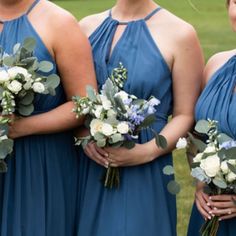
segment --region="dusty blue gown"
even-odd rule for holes
[[[151,162],[140,166],[126,167],[121,169],[121,183],[120,188],[111,190],[105,189],[100,181],[104,168],[95,163],[84,154],[80,158],[80,169],[79,173],[80,177],[79,212],[79,230],[77,236],[161,236],[176,236],[176,198],[167,191],[167,184],[172,177],[164,175],[162,171],[163,167],[168,164],[172,164],[172,158],[171,154],[160,157]],[[146,18],[130,22],[119,22],[111,17],[111,13],[92,34],[90,40],[92,47],[97,79],[100,87],[102,86],[113,68],[117,67],[120,61],[128,70],[128,79],[124,88],[127,92],[135,95],[140,98],[148,99],[152,94],[161,101],[156,113],[157,120],[153,127],[158,132],[166,125],[168,117],[172,111],[172,78],[171,73],[161,53],[153,39],[146,23],[154,14],[158,14],[160,8],[158,8],[146,17]],[[114,35],[119,24],[125,24],[126,28],[123,34],[109,56]],[[140,135],[139,143],[145,143],[153,138],[152,134],[148,129]]]
[[[14,155],[7,160],[8,166],[8,173],[0,175],[1,182],[0,205],[1,203],[0,216],[0,236],[70,236],[75,235],[76,221],[76,209],[78,178],[78,157],[74,145],[73,137],[71,131],[42,135],[36,135],[19,138],[15,140],[14,149]],[[34,37],[37,42],[35,53],[39,61],[46,60],[51,61],[54,66],[54,73],[57,73],[56,64],[40,37],[35,30],[28,19],[28,15],[34,7],[40,1],[36,0],[27,12],[18,18],[8,21],[3,22],[3,29],[0,35],[0,44],[7,53],[12,53],[13,45],[18,42],[21,43],[27,37]],[[66,98],[62,85],[57,88],[55,96],[45,95],[38,95],[35,99],[35,109],[34,114],[39,114],[49,111],[66,102]]]
[[[196,120],[205,119],[210,118],[218,121],[218,124],[221,131],[236,139],[236,121],[235,117],[236,111],[236,96],[234,91],[236,84],[236,56],[233,56],[222,66],[215,72],[207,84],[200,97],[197,103],[196,108]],[[205,222],[203,218],[198,211],[196,205],[194,204],[190,220],[188,232],[188,236],[200,236],[199,232],[201,225]],[[236,218],[225,220],[221,221],[219,229],[217,236],[236,236]]]

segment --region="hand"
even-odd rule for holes
[[[210,214],[210,213],[212,210],[209,206],[209,196],[203,192],[204,184],[199,182],[198,183],[196,189],[195,195],[195,199],[196,205],[200,213],[206,221],[206,219],[210,219],[213,217]]]
[[[129,149],[122,147],[118,148],[114,148],[108,147],[110,148],[104,148],[105,151],[109,154],[107,158],[108,161],[110,166],[114,167],[125,166],[134,166],[146,163],[151,161],[154,159],[151,157],[151,153],[149,153],[149,149],[145,147],[145,144],[136,144],[134,148],[130,149]]]
[[[12,139],[18,138],[22,136],[24,136],[24,130],[27,130],[26,126],[21,126],[21,121],[25,118],[21,118],[14,115],[11,115],[10,120],[11,120],[8,124],[9,128],[8,133],[8,137]]]
[[[215,215],[220,217],[220,220],[230,219],[231,218],[236,217],[236,207],[235,203],[236,199],[236,195],[215,195],[209,197],[209,203],[212,209],[211,212],[211,214]]]
[[[108,168],[109,164],[108,159],[107,161],[108,155],[108,153],[103,149],[97,146],[95,142],[90,142],[89,145],[88,143],[84,149],[84,151],[87,156],[98,164],[104,166],[106,168]]]

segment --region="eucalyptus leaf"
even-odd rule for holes
[[[226,189],[227,187],[227,185],[223,179],[215,177],[213,180],[213,183],[218,187],[221,189]]]
[[[189,137],[191,142],[195,145],[199,152],[202,152],[206,149],[207,145],[199,139],[194,138],[194,136],[190,133],[188,133]]]
[[[180,185],[174,180],[173,180],[169,182],[167,186],[168,191],[172,194],[175,195],[179,193],[180,191]]]
[[[233,165],[229,163],[227,163],[228,166],[231,171],[235,174],[236,174],[236,167]]]
[[[112,143],[116,143],[123,140],[124,139],[122,135],[117,133],[115,135],[114,133],[111,137],[112,141]]]
[[[227,135],[223,133],[220,133],[217,138],[218,138],[219,145],[220,144],[221,144],[225,142],[230,141],[233,139]]]
[[[27,50],[27,51],[32,52],[34,49],[36,45],[36,40],[33,38],[31,37],[29,37],[25,39],[23,43],[23,46],[21,46]]]
[[[86,88],[87,94],[90,100],[94,102],[97,101],[97,97],[95,93],[94,88],[91,86],[90,85],[86,86]]]
[[[17,109],[20,115],[25,116],[29,116],[34,111],[34,107],[33,104],[27,105],[28,106],[22,105],[20,104],[18,108]]]
[[[38,70],[42,72],[48,73],[48,72],[52,71],[53,67],[53,64],[51,62],[47,61],[43,61],[39,62],[38,66]]]
[[[56,94],[56,93],[55,89],[51,88],[47,88],[47,90],[43,93],[46,94],[50,94],[51,96],[55,96]]]
[[[140,128],[147,128],[148,127],[156,121],[156,116],[153,114],[149,115],[143,120],[143,121],[139,127]]]
[[[163,169],[163,173],[166,175],[173,175],[175,172],[173,166],[169,165],[165,166]]]
[[[23,105],[27,105],[25,106],[32,104],[34,99],[34,93],[32,91],[28,91],[26,95],[21,99],[19,103]]]
[[[210,123],[206,120],[199,120],[196,125],[195,128],[196,131],[200,133],[207,134],[210,129],[209,124]]]
[[[98,141],[98,140],[105,139],[105,137],[102,133],[98,132],[97,131],[94,135],[94,139]]]
[[[9,67],[13,66],[14,64],[15,59],[14,58],[13,56],[8,56],[4,58],[3,61],[4,65],[8,66]]]
[[[13,140],[9,139],[4,139],[6,140],[2,140],[0,143],[0,159],[5,159],[7,155],[11,153],[13,150]]]
[[[106,139],[99,139],[96,143],[98,147],[105,147],[106,143]]]
[[[225,150],[225,154],[227,159],[236,159],[236,147],[232,147],[232,148]]]
[[[25,65],[23,66],[27,69],[30,69],[34,64],[37,60],[37,58],[33,57],[29,57],[24,59],[23,60],[22,58],[21,63]]]
[[[48,89],[51,88],[55,89],[60,83],[60,79],[58,75],[54,74],[50,74],[52,75],[49,75],[44,83],[44,84]]]
[[[163,149],[167,148],[167,141],[165,137],[156,133],[155,134],[155,141],[157,146]]]
[[[124,104],[120,96],[116,96],[115,98],[114,96],[115,105],[116,103],[117,108],[119,108],[119,109],[122,113],[126,113],[127,112]]]
[[[124,141],[122,146],[128,149],[131,149],[135,147],[135,142],[131,140],[126,140]]]

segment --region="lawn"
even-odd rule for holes
[[[219,0],[217,1],[213,0],[159,0],[158,2],[162,7],[167,9],[192,24],[195,28],[199,36],[206,60],[215,53],[219,51],[231,49],[235,47],[235,36],[230,28],[225,7],[225,0]],[[193,199],[193,181],[189,175],[189,170],[185,155],[182,151],[174,151],[174,157],[176,172],[176,177],[182,187],[181,193],[178,196],[178,236],[185,236],[190,212]],[[59,5],[70,11],[73,14],[79,19],[80,19],[87,15],[102,11],[109,8],[114,4],[115,0],[76,0],[72,1],[54,1]]]

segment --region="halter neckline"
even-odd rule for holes
[[[39,2],[41,0],[35,0],[29,7],[26,12],[18,17],[14,18],[15,19],[5,20],[1,20],[0,18],[0,23],[3,24],[5,23],[3,22],[7,22],[19,19],[20,18],[25,15],[28,15]]]
[[[128,21],[119,21],[113,18],[112,15],[112,9],[109,10],[109,17],[114,20],[116,21],[121,25],[126,25],[130,23],[131,22],[135,22],[141,20],[147,21],[148,20],[159,11],[162,9],[159,5],[156,9],[155,9],[145,17],[140,19]]]

